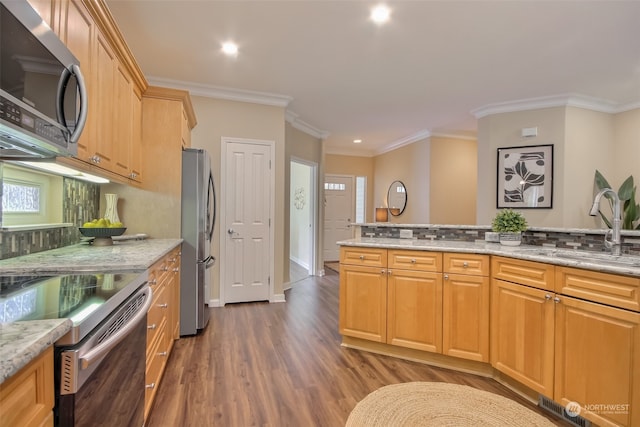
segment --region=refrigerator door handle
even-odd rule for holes
[[[209,220],[209,224],[207,224],[208,230],[208,240],[212,242],[212,239],[216,217],[216,211],[215,188],[213,179],[213,175],[210,171],[208,180],[207,203],[207,217]],[[209,212],[210,205],[212,208],[212,212]]]
[[[215,264],[215,257],[211,256],[210,255],[205,265],[205,269],[207,269],[211,267]]]

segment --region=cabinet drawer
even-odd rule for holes
[[[162,284],[156,289],[156,293],[154,295],[152,304],[147,313],[147,346],[149,346],[154,340],[160,329],[162,323],[167,314],[168,309],[167,295],[164,284]]]
[[[488,276],[490,267],[490,257],[487,255],[482,255],[459,253],[445,253],[443,259],[443,271],[446,273],[471,275]]]
[[[636,311],[640,311],[640,278],[618,275],[565,267],[556,267],[556,292],[562,294],[617,307]]]
[[[340,262],[344,264],[355,265],[378,267],[387,267],[387,250],[385,249],[354,247],[342,247],[340,253]]]
[[[492,277],[514,283],[521,284],[551,291],[555,291],[554,281],[555,279],[555,266],[547,264],[523,260],[494,256],[496,257],[492,257],[491,266]]]
[[[442,253],[436,252],[431,252],[412,250],[389,250],[388,259],[388,267],[391,269],[416,270],[423,271],[438,272],[442,271]]]
[[[145,375],[145,419],[147,418],[154,396],[159,385],[161,376],[167,361],[168,355],[165,350],[165,340],[161,339],[154,343],[150,349],[148,349],[146,374]],[[164,330],[165,324],[163,322],[160,332],[162,337],[166,335]]]

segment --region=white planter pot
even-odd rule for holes
[[[501,232],[500,235],[500,242],[502,245],[509,246],[517,246],[521,244],[522,237],[522,233],[520,232]]]

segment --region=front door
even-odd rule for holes
[[[272,191],[272,176],[271,161],[273,144],[269,142],[237,140],[223,140],[223,190],[224,227],[221,232],[223,261],[221,290],[224,303],[270,300],[270,270],[272,257],[270,232]]]
[[[330,175],[325,175],[324,194],[325,198],[324,217],[324,261],[335,261],[339,260],[339,248],[335,242],[352,238],[352,234],[351,223],[354,216],[354,209],[355,201],[353,195],[353,183],[354,179],[352,176]]]

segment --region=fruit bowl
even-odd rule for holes
[[[105,237],[120,236],[126,231],[126,227],[116,228],[104,228],[90,227],[92,228],[84,227],[79,227],[79,230],[82,235],[86,237]]]

